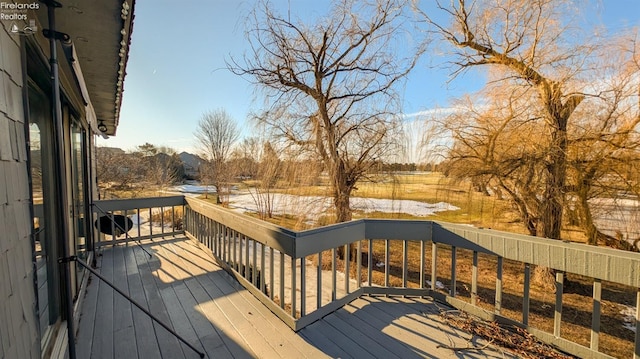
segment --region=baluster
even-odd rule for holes
[[[284,271],[285,265],[285,257],[284,253],[280,252],[280,305],[283,310],[285,305],[285,300],[284,296],[285,292],[285,269]]]
[[[525,326],[528,326],[529,315],[530,297],[530,282],[531,266],[529,263],[525,263],[524,272],[524,282],[523,305],[523,319],[522,321]]]
[[[261,292],[265,293],[266,284],[265,267],[266,269],[265,262],[265,250],[266,252],[265,244],[261,244],[260,270],[260,284],[261,282],[260,288]]]
[[[257,278],[258,278],[257,274],[258,270],[257,261],[257,241],[253,239],[251,240],[252,244],[252,251],[253,251],[252,255],[252,259],[253,263],[251,264],[252,272],[251,270],[252,275],[251,279],[254,286],[257,287]]]
[[[390,258],[389,249],[389,240],[384,240],[385,246],[385,251],[384,276],[385,280],[384,278],[385,287],[389,288],[389,256]]]
[[[372,277],[373,257],[373,243],[372,239],[368,239],[368,257],[367,278],[367,282],[368,286],[372,286]]]
[[[453,245],[451,248],[451,284],[450,295],[453,297],[457,296],[456,295],[456,272],[457,252],[457,248]]]
[[[437,254],[438,252],[437,247],[438,249],[437,244],[436,242],[432,242],[432,258],[431,279],[431,290],[434,291],[436,290],[437,274]]]
[[[419,288],[424,289],[425,287],[425,272],[426,268],[425,259],[425,243],[424,241],[420,241],[420,271],[419,278],[420,284]]]
[[[296,316],[296,289],[297,285],[296,280],[297,282],[296,274],[297,270],[296,269],[296,259],[292,256],[290,261],[291,265],[291,316],[295,318]]]
[[[557,270],[556,275],[556,282],[555,280],[556,288],[556,297],[554,319],[554,336],[560,337],[561,324],[562,312],[562,307],[563,285],[564,273]]]
[[[269,259],[270,265],[270,281],[271,289],[269,292],[270,299],[272,300],[274,299],[275,285],[274,276],[275,278],[274,269],[274,259],[275,261],[274,254],[274,249],[271,247],[269,248],[270,252],[270,261]]]
[[[356,263],[357,267],[356,270],[357,284],[357,288],[361,288],[361,281],[362,283],[361,277],[362,273],[361,269],[362,265],[362,242],[360,239],[357,243],[357,254]]]
[[[349,295],[350,269],[350,244],[346,244],[345,247],[345,255],[344,259],[345,267],[345,293]]]
[[[592,322],[590,342],[590,348],[595,351],[598,351],[599,347],[599,337],[601,321],[600,319],[601,315],[601,289],[602,287],[600,279],[595,279],[593,285],[593,303]]]
[[[300,259],[301,263],[300,277],[301,285],[301,306],[300,310],[301,312],[301,316],[305,316],[306,314],[306,257],[303,257]]]
[[[248,279],[246,280],[251,280],[249,269],[251,265],[251,258],[249,255],[249,250],[250,242],[252,239],[246,236],[246,240],[244,244],[244,252],[246,260],[246,263],[244,269],[244,277]]]
[[[322,304],[322,256],[323,252],[322,251],[318,253],[317,274],[317,309],[321,308]]]
[[[408,242],[407,240],[403,240],[403,252],[402,257],[403,255],[402,274],[402,286],[403,288],[407,288],[408,267]]]
[[[478,253],[477,251],[473,251],[472,269],[471,302],[472,305],[477,305],[478,280]]]
[[[636,299],[636,313],[635,317],[636,323],[635,346],[634,355],[634,359],[640,359],[640,287],[637,292]]]
[[[497,272],[496,279],[495,302],[495,313],[499,315],[501,311],[502,299],[502,291],[503,285],[502,281],[503,275],[503,257],[497,257]]]

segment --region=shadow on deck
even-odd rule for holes
[[[143,242],[143,247],[154,255],[150,259],[138,246],[121,244],[113,247],[104,247],[98,261],[99,272],[152,312],[195,346],[204,350],[209,358],[319,358],[323,357],[358,358],[492,358],[515,357],[496,348],[492,348],[445,324],[439,314],[441,310],[450,310],[428,299],[392,297],[361,297],[333,313],[295,333],[225,271],[215,264],[213,257],[196,242],[180,235],[169,239]],[[108,286],[92,276],[85,294],[77,336],[78,358],[198,358],[197,354],[183,344]],[[443,346],[474,349],[454,351]]]

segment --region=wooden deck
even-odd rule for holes
[[[100,273],[152,312],[195,346],[205,351],[208,358],[373,358],[513,358],[517,357],[490,346],[481,349],[485,344],[443,323],[439,315],[441,307],[428,299],[415,298],[361,297],[334,313],[296,333],[283,323],[227,273],[215,264],[212,257],[195,242],[183,237],[172,237],[167,239],[144,242],[144,247],[154,255],[151,259],[139,248],[132,244],[105,248],[98,262]],[[141,358],[199,358],[196,354],[96,277],[92,276],[85,295],[77,336],[77,358],[116,358],[120,359]],[[455,352],[442,346],[465,347],[476,345],[474,349]]]

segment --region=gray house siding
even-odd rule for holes
[[[23,78],[21,60],[20,38],[8,32],[8,23],[4,21],[0,27],[0,113],[0,358],[40,358],[40,337],[37,323],[33,257],[31,238],[31,224],[28,176],[28,168],[26,151],[23,97]]]

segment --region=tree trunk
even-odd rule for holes
[[[554,239],[561,239],[561,232],[563,211],[564,191],[566,180],[567,154],[567,131],[566,133],[567,122],[563,119],[558,119],[552,129],[549,153],[547,157],[547,173],[546,184],[543,199],[543,211],[542,215],[543,229],[543,237]]]
[[[570,98],[563,104],[559,84],[547,84],[542,92],[545,107],[547,111],[550,136],[549,152],[546,159],[546,182],[543,196],[542,221],[542,237],[559,240],[561,236],[562,221],[565,198],[568,141],[567,132],[568,119],[583,98],[582,96],[575,96]],[[549,268],[536,268],[533,280],[547,288],[554,287],[554,271]]]
[[[350,206],[350,196],[352,188],[347,182],[346,180],[338,180],[334,182],[333,199],[336,212],[336,223],[346,222],[352,220],[352,214]],[[344,246],[337,247],[337,254],[340,259],[345,259]],[[353,243],[349,245],[349,260],[355,257],[355,246]],[[344,175],[338,175],[337,178],[341,179],[345,177]]]

